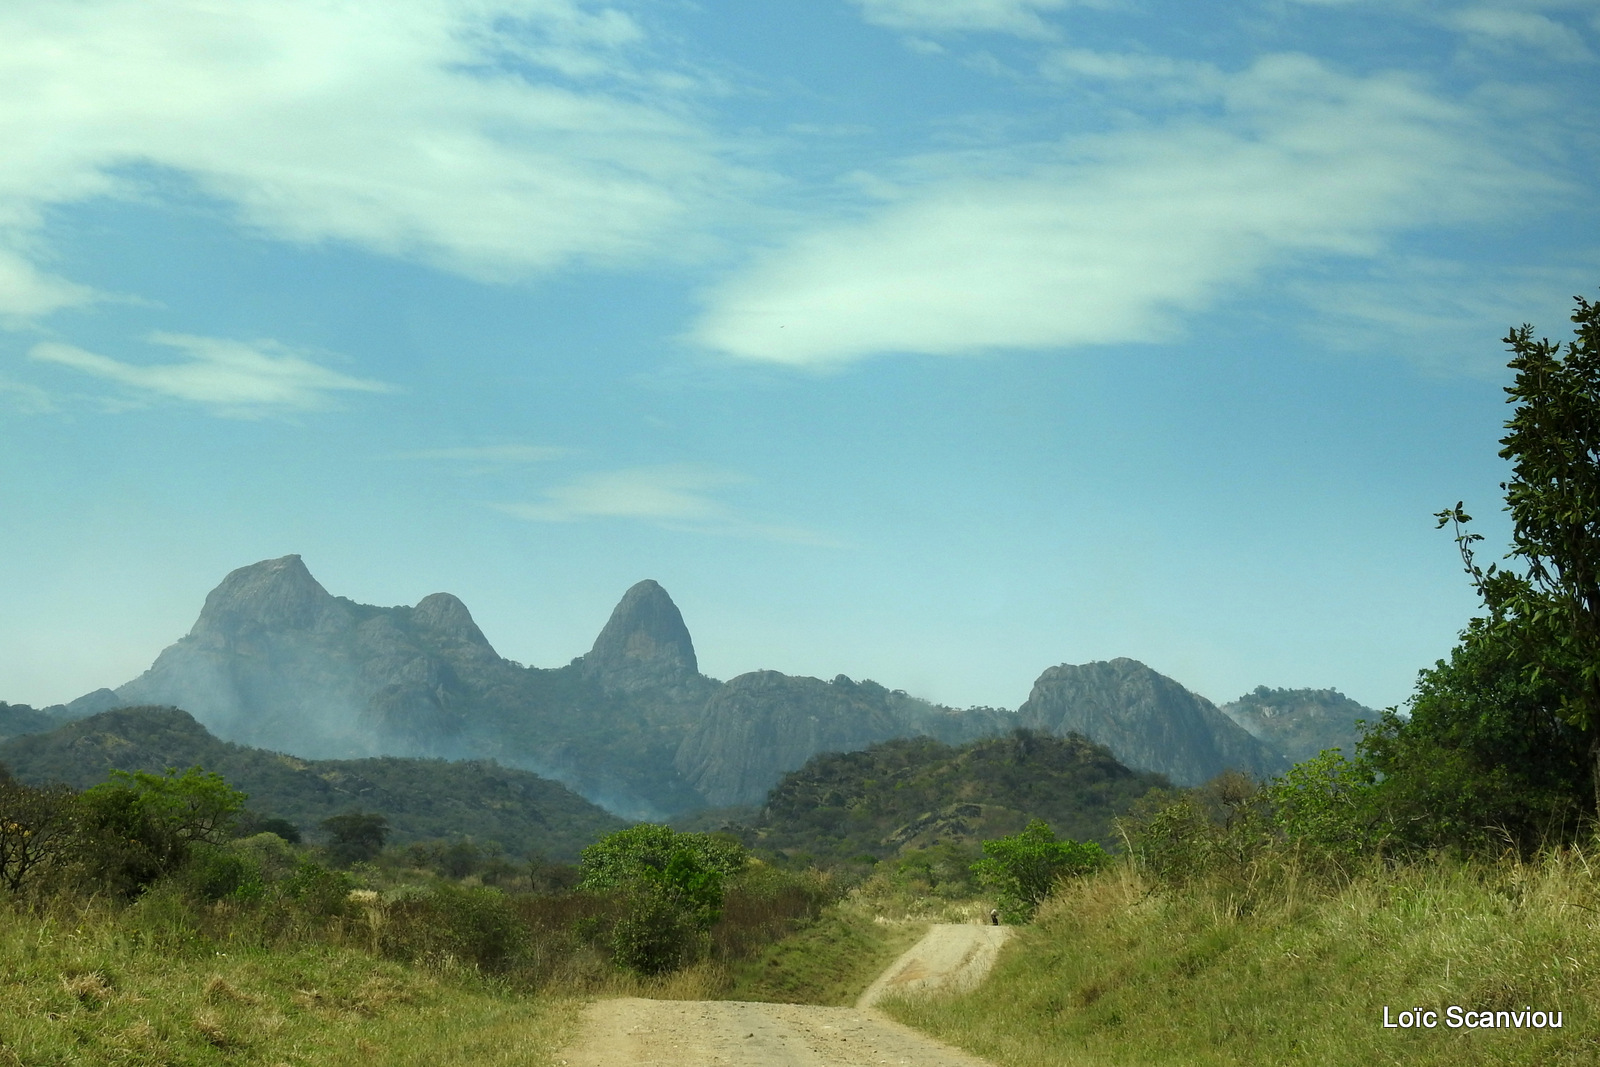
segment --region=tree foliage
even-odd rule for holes
[[[1479,565],[1474,548],[1483,537],[1468,530],[1471,519],[1461,502],[1438,513],[1439,526],[1453,525],[1464,565],[1482,599],[1485,615],[1469,623],[1450,659],[1422,673],[1408,718],[1391,713],[1363,741],[1363,750],[1382,779],[1377,795],[1402,840],[1475,846],[1493,838],[1526,848],[1575,825],[1574,811],[1600,811],[1600,306],[1578,296],[1574,313],[1575,339],[1564,343],[1535,338],[1531,325],[1512,330],[1505,338],[1516,380],[1506,391],[1513,407],[1499,455],[1511,463],[1511,477],[1501,485],[1513,529],[1507,564]]]
[[[320,828],[329,835],[328,852],[333,861],[342,866],[373,859],[381,852],[389,834],[388,818],[380,814],[355,811],[333,816],[321,821]]]
[[[194,767],[181,773],[170,767],[165,774],[113,770],[106,781],[80,794],[78,804],[83,823],[86,847],[94,854],[92,862],[102,867],[109,882],[125,894],[136,894],[155,881],[182,868],[198,845],[220,846],[229,836],[236,816],[244,808],[245,794],[229,786],[220,775]]]
[[[1088,873],[1104,865],[1108,857],[1098,843],[1057,840],[1055,833],[1044,820],[1034,819],[1018,834],[983,842],[984,858],[973,865],[973,870],[982,885],[996,892],[998,909],[1006,922],[1024,922],[1029,920],[1060,878]]]
[[[693,958],[703,946],[704,934],[721,916],[726,880],[745,870],[749,856],[737,841],[709,834],[678,832],[667,826],[647,823],[614,832],[582,852],[580,890],[618,895],[626,903],[623,912],[611,929],[611,945],[615,962],[643,974],[654,974],[672,970]]]
[[[18,783],[0,768],[0,885],[14,893],[52,869],[61,869],[70,861],[77,834],[75,798],[71,791],[61,788],[35,788]]]

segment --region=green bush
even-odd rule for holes
[[[613,961],[618,965],[643,975],[656,975],[673,971],[702,956],[708,941],[704,927],[697,922],[692,912],[667,893],[662,885],[645,883],[634,887],[624,895],[624,911],[612,926],[610,941]]]
[[[212,846],[198,846],[193,851],[189,861],[181,873],[181,883],[201,900],[212,902],[228,899],[243,901],[259,900],[265,895],[266,886],[261,867],[247,854],[231,849]]]
[[[308,859],[302,859],[292,874],[280,883],[278,889],[284,897],[295,902],[309,915],[325,918],[347,915],[350,910],[350,894],[354,886],[352,879],[342,872],[331,870]]]
[[[181,773],[170,767],[164,775],[113,770],[106,781],[82,793],[78,799],[81,858],[84,868],[105,887],[124,896],[136,896],[158,880],[185,867],[197,845],[219,845],[227,839],[235,818],[242,809],[246,795],[228,786],[221,776],[195,767]]]
[[[1103,866],[1109,857],[1096,842],[1079,843],[1069,839],[1057,840],[1055,833],[1043,820],[1033,819],[1020,833],[983,843],[984,858],[971,866],[981,885],[996,892],[998,909],[1003,920],[1009,923],[1027,922],[1059,878],[1088,873]]]
[[[580,891],[612,895],[622,907],[609,928],[609,944],[616,964],[642,974],[658,974],[673,970],[701,956],[709,944],[706,932],[721,917],[727,879],[745,870],[749,857],[738,841],[714,835],[678,832],[661,824],[641,824],[611,834],[582,852]],[[591,923],[590,937],[600,937],[600,925]]]

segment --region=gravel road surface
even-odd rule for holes
[[[884,1016],[869,1006],[883,995],[967,987],[983,978],[1010,930],[976,925],[940,924],[873,983],[856,1008],[715,1001],[659,1001],[636,998],[601,1000],[588,1006],[578,1040],[556,1056],[557,1063],[569,1067],[863,1067],[870,1065],[914,1065],[918,1067],[988,1067],[986,1062],[942,1044]]]

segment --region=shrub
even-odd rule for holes
[[[530,942],[529,929],[513,902],[498,890],[441,883],[426,893],[389,904],[380,943],[387,954],[404,959],[424,957],[451,957],[489,973],[503,973],[512,969],[525,957]]]
[[[133,897],[161,878],[183,868],[196,845],[218,845],[227,839],[237,813],[242,810],[246,795],[229,787],[220,775],[194,767],[181,773],[170,767],[164,775],[113,770],[106,781],[82,793],[78,801],[83,865],[110,890]]]
[[[1027,922],[1059,878],[1088,873],[1104,865],[1109,857],[1096,842],[1079,843],[1068,839],[1061,841],[1043,820],[1034,819],[1018,834],[983,843],[985,858],[973,864],[971,868],[981,884],[995,891],[1001,917],[1008,923]]]
[[[726,879],[743,871],[748,863],[747,853],[736,840],[706,834],[682,833],[658,824],[641,824],[611,834],[582,852],[580,891],[614,895],[623,905],[608,934],[615,963],[643,974],[657,974],[673,970],[702,954],[708,942],[705,933],[722,915]]]
[[[201,900],[212,902],[228,899],[243,901],[259,900],[264,894],[266,888],[261,867],[247,854],[232,849],[201,845],[194,850],[181,876],[182,883]]]
[[[307,859],[301,859],[293,874],[279,884],[279,891],[287,898],[296,901],[305,912],[316,917],[333,917],[347,914],[350,909],[349,896],[354,884],[349,876],[341,872],[331,870]]]

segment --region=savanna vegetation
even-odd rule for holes
[[[194,768],[179,773],[117,772],[87,790],[31,786],[0,776],[0,1009],[0,1063],[540,1063],[569,1035],[575,997],[607,991],[673,996],[718,996],[772,944],[819,916],[840,894],[828,877],[761,865],[734,840],[643,824],[609,834],[587,848],[576,868],[539,859],[521,864],[462,839],[387,845],[385,819],[357,810],[323,820],[323,846],[298,845],[246,818],[246,797],[215,773]]]

